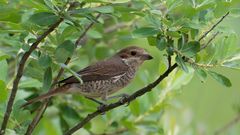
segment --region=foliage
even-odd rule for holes
[[[68,69],[60,79],[73,75],[77,76],[74,72],[96,61],[113,55],[119,49],[134,44],[147,49],[154,56],[154,60],[146,63],[140,70],[135,80],[126,88],[122,91],[129,94],[151,82],[166,70],[168,65],[166,56],[172,56],[172,63],[176,62],[180,68],[175,70],[151,92],[132,102],[126,107],[120,107],[95,118],[75,134],[93,134],[110,133],[123,130],[124,134],[188,134],[185,130],[177,127],[171,120],[167,121],[165,111],[174,107],[172,100],[177,94],[182,86],[190,82],[195,73],[201,81],[205,83],[207,78],[211,77],[228,88],[232,85],[228,78],[220,72],[215,71],[215,67],[220,67],[240,69],[240,62],[239,33],[234,28],[229,26],[229,19],[239,19],[240,2],[236,0],[120,0],[113,1],[109,0],[76,0],[77,5],[69,10],[69,5],[74,1],[62,0],[28,0],[14,1],[0,0],[0,47],[0,121],[2,121],[10,92],[19,62],[23,55],[44,31],[61,18],[65,19],[55,30],[45,38],[33,52],[26,63],[23,76],[19,84],[17,96],[14,102],[13,110],[7,128],[7,134],[24,134],[35,113],[30,114],[39,104],[34,105],[24,110],[19,108],[26,100],[43,93],[50,89],[53,78],[56,77],[61,67]],[[96,109],[97,105],[79,95],[66,95],[54,97],[43,118],[33,134],[62,134],[81,120],[89,113]],[[223,22],[200,40],[201,36],[213,26],[227,12],[231,13]],[[95,25],[89,29],[80,46],[75,46],[75,42],[92,21]],[[70,56],[72,59],[68,67],[63,64]],[[212,42],[208,44],[215,32],[220,32]],[[96,15],[100,13],[101,17],[96,20]],[[200,49],[206,44],[206,48]],[[198,134],[196,130],[193,134]]]

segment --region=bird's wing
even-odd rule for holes
[[[107,80],[113,77],[115,77],[123,74],[127,71],[128,67],[125,63],[123,63],[121,59],[109,59],[107,60],[98,62],[83,69],[78,72],[77,72],[80,76],[84,83],[85,82],[100,80]],[[78,79],[73,76],[71,76],[59,82],[60,83],[69,84],[74,83],[78,83],[79,81]]]

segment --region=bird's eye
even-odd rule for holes
[[[131,55],[134,56],[138,53],[135,51],[131,51]]]

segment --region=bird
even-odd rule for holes
[[[46,93],[35,98],[31,99],[21,106],[23,107],[27,106],[33,103],[61,94],[69,93],[73,94],[77,93],[82,95],[87,98],[97,102],[97,103],[101,104],[103,103],[95,99],[100,98],[105,102],[110,96],[112,94],[127,86],[134,78],[138,69],[142,65],[144,61],[153,59],[153,57],[144,49],[140,47],[136,46],[130,46],[120,50],[116,54],[109,58],[97,62],[88,66],[77,72],[82,81],[82,84],[75,76],[71,76],[65,79],[58,82],[59,87],[53,89]],[[126,96],[126,94],[122,94],[121,96]]]

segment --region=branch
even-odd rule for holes
[[[237,115],[238,116],[233,119],[228,123],[216,131],[214,135],[219,135],[223,132],[227,130],[238,123],[239,121],[240,123],[240,113]]]
[[[160,74],[159,78],[145,87],[137,91],[128,97],[127,97],[120,101],[104,106],[96,111],[89,114],[79,123],[72,128],[67,131],[64,135],[70,135],[77,131],[77,130],[81,128],[94,118],[99,115],[104,114],[104,113],[116,108],[132,101],[148,92],[149,92],[154,88],[164,79],[178,66],[177,63],[176,63],[171,66],[171,65],[170,64],[167,70],[161,75]],[[216,24],[211,27],[211,29],[206,32],[199,40],[199,41],[206,37],[206,35],[214,29],[229,13],[229,12],[223,16]],[[171,57],[168,57],[168,60],[169,64],[171,63]],[[210,43],[212,40],[209,41],[209,42]]]
[[[41,119],[46,109],[51,98],[47,99],[46,99],[40,107],[39,107],[35,116],[31,123],[30,123],[26,132],[25,135],[31,135],[33,131]],[[87,32],[94,24],[94,22],[91,22],[85,29],[76,41],[75,43],[75,47],[76,46],[80,45],[83,41],[83,40],[85,37]],[[64,71],[64,70],[62,67],[58,73],[57,77],[55,78],[53,82],[52,87],[50,90],[52,90],[52,89],[57,83]],[[68,58],[65,62],[64,64],[66,65],[70,62],[71,58]],[[100,12],[96,17],[97,20],[101,15]]]
[[[169,67],[163,74],[159,76],[159,78],[145,87],[137,91],[128,97],[127,97],[122,100],[105,106],[100,109],[99,109],[92,113],[87,115],[81,122],[66,132],[65,135],[70,135],[72,134],[76,131],[81,128],[85,125],[91,120],[95,117],[102,114],[103,113],[107,112],[113,109],[123,105],[126,103],[128,103],[145,94],[145,93],[149,92],[154,88],[164,79],[177,67],[177,66],[176,62],[174,65]]]
[[[217,25],[223,21],[225,17],[229,15],[229,12],[228,12],[223,16],[222,16],[220,20],[215,24],[207,31],[199,38],[199,42],[200,41],[208,35]]]
[[[21,78],[23,74],[24,67],[27,60],[31,54],[37,47],[42,40],[48,35],[57,27],[59,26],[59,25],[63,20],[63,18],[60,18],[57,22],[51,25],[42,35],[37,38],[35,42],[31,45],[30,49],[26,52],[25,52],[20,61],[19,64],[17,71],[17,74],[14,80],[13,85],[10,96],[8,101],[7,108],[4,115],[3,121],[1,127],[0,133],[1,135],[5,134],[5,132],[10,115],[12,111],[12,107],[15,99],[18,88],[18,85]]]

